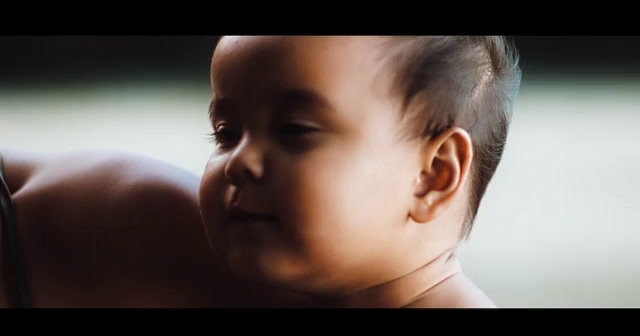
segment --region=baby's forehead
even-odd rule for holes
[[[287,91],[310,92],[322,102],[323,111],[333,111],[326,114],[335,121],[339,120],[341,124],[360,125],[378,119],[390,124],[395,124],[398,114],[399,102],[393,94],[390,86],[392,81],[383,75],[389,72],[379,58],[380,37],[253,37],[223,38],[215,52],[212,63],[212,88],[214,100],[232,102],[236,110],[243,111],[259,110],[263,107],[272,107],[263,100],[271,93]],[[353,128],[365,129],[359,126]]]
[[[375,36],[225,36],[220,39],[216,48],[216,53],[219,51],[252,52],[281,52],[286,51],[298,53],[298,56],[306,56],[303,51],[310,51],[315,52],[328,51],[332,53],[349,53],[360,52],[369,53],[371,48],[377,47],[384,38]]]
[[[387,73],[381,59],[383,38],[372,36],[290,36],[278,37],[262,36],[254,37],[246,36],[236,37],[230,36],[221,38],[215,50],[211,65],[212,83],[215,89],[246,92],[251,89],[256,91],[265,86],[303,87],[332,94],[339,90],[344,94],[358,95],[360,90],[374,90],[378,93],[388,92],[380,75]]]

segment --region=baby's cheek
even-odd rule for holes
[[[209,214],[211,210],[215,208],[216,203],[220,201],[223,194],[223,190],[219,171],[210,165],[208,165],[204,172],[200,185],[199,197],[201,212]]]
[[[200,184],[199,201],[200,209],[206,232],[213,249],[221,248],[223,243],[222,234],[222,215],[224,208],[225,185],[224,180],[224,174],[221,163],[215,160],[210,160],[206,167]]]
[[[336,214],[342,211],[336,208],[335,203],[340,203],[339,199],[343,196],[338,193],[338,185],[342,183],[332,171],[321,162],[317,163],[310,161],[292,163],[278,174],[278,186],[274,189],[273,197],[277,197],[280,215],[284,217],[285,222],[285,230],[289,232],[291,237],[301,249],[305,249],[314,244],[318,243],[331,232],[333,227],[339,224],[335,222]]]
[[[290,204],[296,204],[297,215],[302,223],[300,229],[316,241],[327,240],[333,242],[339,242],[343,236],[347,238],[360,222],[362,206],[366,202],[365,198],[370,197],[366,189],[367,185],[358,172],[358,166],[354,163],[335,160],[324,160],[318,163],[310,163],[290,175],[292,180],[289,185],[292,189],[286,194],[295,195],[295,199],[290,200]]]

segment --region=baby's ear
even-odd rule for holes
[[[432,221],[445,211],[460,192],[467,179],[471,162],[473,157],[473,149],[471,137],[464,129],[455,127],[430,140],[426,143],[422,152],[422,168],[415,182],[413,203],[409,215],[416,223],[426,223]]]

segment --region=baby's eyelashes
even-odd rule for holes
[[[312,148],[316,147],[320,144],[318,135],[322,133],[323,129],[315,124],[303,122],[285,122],[275,129],[274,140],[277,140],[280,146],[287,151],[294,153],[303,153]]]
[[[225,123],[221,123],[216,125],[213,132],[210,135],[211,141],[214,143],[219,145],[223,148],[231,148],[241,139],[242,135],[242,131],[235,130],[233,129]]]
[[[291,137],[302,136],[306,134],[319,131],[317,127],[307,125],[299,123],[287,123],[279,127],[278,132],[279,135]]]
[[[265,144],[270,143],[282,147],[287,150],[292,150],[299,151],[310,148],[315,142],[315,135],[322,132],[323,128],[314,123],[302,120],[304,121],[288,121],[272,122],[270,126],[264,125],[262,130],[256,125],[256,127],[249,129],[235,122],[221,121],[215,124],[213,132],[209,134],[210,142],[216,145],[221,151],[227,151],[236,147],[242,140],[246,134],[254,141],[259,141]]]

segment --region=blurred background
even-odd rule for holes
[[[634,147],[640,140],[640,37],[549,37],[517,36],[513,39],[520,52],[523,79],[504,156],[482,202],[470,240],[458,249],[463,269],[500,307],[640,307],[640,246],[635,239],[640,233],[637,208],[640,203],[640,152]],[[209,65],[215,37],[203,36],[72,36],[4,37],[0,38],[0,147],[40,152],[56,152],[90,148],[109,148],[139,153],[170,162],[200,176],[214,145],[208,143]]]

